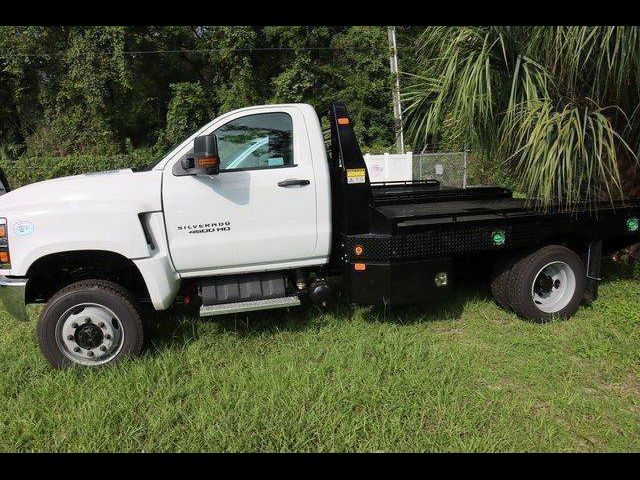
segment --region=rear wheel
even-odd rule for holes
[[[490,283],[491,292],[495,302],[501,307],[506,310],[512,310],[508,298],[509,282],[513,266],[517,259],[514,253],[508,253],[500,257],[493,267]]]
[[[558,245],[551,245],[540,249],[518,261],[514,266],[509,277],[508,300],[515,313],[522,317],[539,322],[545,322],[555,317],[567,318],[573,315],[578,309],[584,294],[585,286],[585,270],[583,262],[578,255],[568,248]]]
[[[98,366],[117,362],[130,355],[138,355],[142,348],[143,333],[141,319],[128,292],[117,284],[101,280],[87,280],[72,284],[62,289],[51,298],[42,311],[38,325],[38,339],[42,353],[53,366],[59,368],[75,365],[90,366]]]

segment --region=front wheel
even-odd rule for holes
[[[128,356],[138,355],[142,350],[143,332],[142,322],[130,296],[126,290],[113,282],[101,280],[87,280],[74,283],[60,290],[50,299],[41,313],[38,325],[38,339],[42,353],[54,367],[61,368],[73,365],[90,366],[98,366],[117,362]]]
[[[560,245],[548,245],[521,259],[514,265],[509,280],[508,300],[515,313],[522,317],[539,322],[545,322],[555,317],[566,318],[571,316],[577,311],[584,295],[586,274],[583,262],[579,256],[571,250]]]

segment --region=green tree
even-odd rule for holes
[[[224,26],[220,27],[197,27],[196,49],[209,50],[202,54],[206,57],[204,69],[208,90],[213,94],[211,99],[215,104],[215,110],[221,113],[234,109],[251,105],[258,101],[258,80],[255,76],[254,59],[254,49],[259,47],[258,42],[259,37],[255,27],[237,26]]]
[[[56,93],[44,101],[44,116],[53,118],[51,122],[42,127],[48,130],[44,138],[40,136],[37,143],[28,144],[32,151],[42,146],[41,141],[45,141],[45,148],[58,154],[67,154],[73,152],[96,151],[107,153],[113,153],[119,150],[118,140],[114,132],[113,124],[118,120],[112,116],[111,99],[116,91],[131,89],[131,77],[124,51],[126,27],[72,27],[68,30],[67,45],[61,60],[64,76]]]
[[[341,27],[275,26],[269,26],[264,28],[265,41],[267,48],[284,49],[273,53],[262,60],[277,65],[277,69],[270,74],[272,89],[269,100],[275,103],[288,102],[306,102],[320,108],[323,99],[321,92],[326,86],[331,85],[331,72],[326,69],[332,58],[330,50],[332,35],[340,31]]]
[[[168,107],[166,128],[162,140],[166,140],[165,145],[168,146],[176,143],[192,133],[211,119],[212,115],[211,106],[208,101],[204,88],[198,83],[191,83],[185,82],[171,85],[173,95]]]
[[[434,27],[426,30],[421,37],[419,55],[422,59],[423,71],[412,78],[412,85],[406,97],[408,114],[408,132],[411,139],[419,144],[446,133],[462,144],[464,140],[487,161],[499,162],[503,169],[512,169],[516,187],[527,195],[533,204],[545,207],[557,198],[569,207],[577,201],[592,201],[603,196],[616,198],[634,189],[622,179],[633,177],[639,147],[638,143],[640,91],[640,27]]]
[[[194,53],[196,38],[196,26],[146,26],[142,27],[126,27],[125,44],[128,53],[126,59],[130,74],[130,89],[119,89],[113,92],[108,105],[112,115],[117,121],[111,124],[118,141],[129,140],[134,147],[142,147],[156,143],[158,137],[162,135],[166,126],[169,104],[175,94],[170,86],[186,82],[204,82],[202,71],[204,63],[202,54]]]
[[[329,68],[335,72],[335,86],[332,95],[346,103],[353,118],[356,132],[361,143],[373,150],[388,150],[394,146],[394,122],[391,89],[391,76],[389,68],[389,47],[386,27],[353,26],[336,35],[331,45],[335,48],[333,60]]]
[[[347,103],[363,146],[379,150],[388,149],[393,143],[393,123],[390,92],[386,27],[308,26],[125,26],[0,26],[0,146],[7,156],[57,156],[76,153],[109,155],[154,146],[163,148],[213,116],[237,108],[264,103],[306,102],[319,109],[335,99]],[[398,29],[407,45],[415,35],[414,29]],[[413,69],[412,56],[400,63]]]
[[[60,78],[63,71],[60,52],[65,50],[66,34],[62,28],[57,28],[30,26],[26,27],[16,26],[0,26],[0,90],[3,98],[1,112],[0,142],[16,142],[23,145],[28,137],[34,134],[42,122],[45,102],[50,101],[58,87]]]

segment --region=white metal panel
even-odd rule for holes
[[[309,104],[299,104],[298,108],[303,112],[312,159],[312,164],[316,186],[315,190],[316,200],[316,217],[317,241],[314,256],[323,259],[324,263],[328,262],[332,240],[332,214],[330,177],[329,164],[320,122],[315,110]]]
[[[104,250],[118,253],[130,259],[148,257],[150,253],[138,215],[139,212],[161,211],[160,191],[161,173],[154,171],[133,173],[130,169],[114,172],[67,177],[31,184],[0,196],[0,217],[8,218],[8,237],[12,268],[8,274],[6,270],[2,274],[25,275],[30,265],[40,257],[53,253],[78,250]]]
[[[364,158],[371,182],[402,181],[411,181],[413,176],[412,168],[413,152],[408,152],[405,154],[391,154],[387,153],[380,155],[375,155],[365,154]]]
[[[146,284],[152,304],[156,310],[168,309],[173,303],[180,286],[180,278],[170,260],[164,224],[163,214],[159,212],[145,214],[143,220],[154,244],[150,256],[146,258],[134,260]]]

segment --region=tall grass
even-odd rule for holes
[[[389,310],[340,306],[325,313],[313,309],[237,314],[204,321],[176,312],[152,315],[146,319],[146,347],[143,357],[99,370],[52,370],[40,355],[35,338],[36,307],[29,322],[17,322],[0,310],[0,451],[556,451],[638,451],[640,447],[640,311],[640,283],[614,277],[607,273],[598,302],[581,308],[573,319],[542,325],[525,322],[495,306],[485,290],[459,285],[453,298],[426,306]]]

